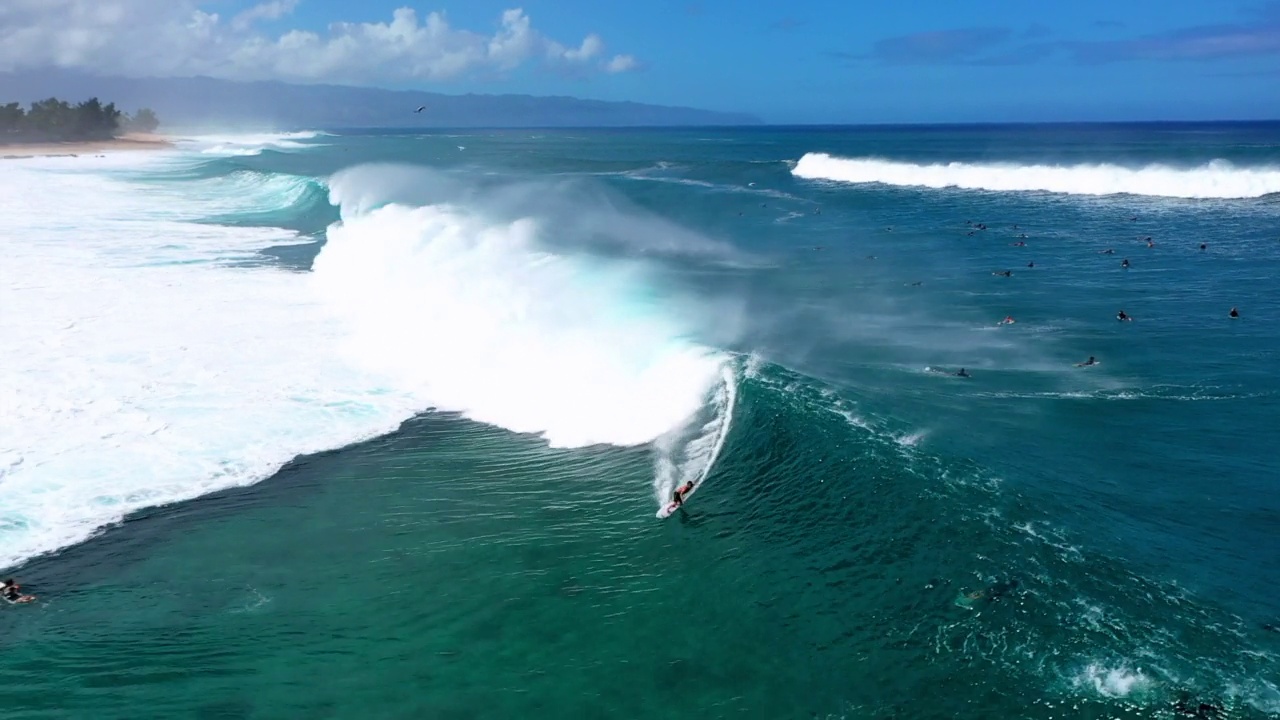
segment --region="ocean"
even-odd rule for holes
[[[185,137],[171,151],[0,161],[0,565],[39,600],[0,608],[0,705],[11,718],[1235,718],[1280,718],[1280,500],[1273,461],[1280,393],[1280,124],[1121,125],[307,132]],[[670,519],[654,516],[685,481],[696,490]]]

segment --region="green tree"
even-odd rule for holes
[[[26,133],[34,139],[69,139],[72,135],[74,128],[72,110],[66,102],[53,98],[43,100],[32,103],[26,115]]]
[[[160,123],[154,112],[148,108],[140,108],[132,117],[128,119],[126,126],[130,131],[146,133],[154,132],[158,127]]]
[[[32,103],[25,113],[18,102],[0,106],[0,142],[28,142],[108,139],[115,136],[121,125],[122,114],[113,103],[103,104],[95,97],[73,106],[54,97]],[[152,111],[146,110],[144,115],[140,112],[152,130],[158,123]]]
[[[0,106],[0,139],[6,139],[21,133],[25,126],[25,110],[16,102]]]

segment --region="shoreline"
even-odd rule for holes
[[[129,133],[107,140],[33,143],[29,144],[0,144],[0,159],[25,159],[41,157],[76,157],[83,155],[122,151],[145,151],[169,149],[175,146],[173,137],[158,134],[142,133]]]

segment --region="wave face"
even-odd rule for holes
[[[435,406],[519,432],[538,433],[555,446],[644,444],[680,428],[712,398],[728,358],[690,340],[673,310],[654,299],[651,270],[636,262],[608,261],[543,248],[547,227],[535,217],[493,220],[478,206],[389,204],[366,210],[346,208],[343,195],[376,196],[368,175],[340,174],[333,179],[333,200],[345,209],[309,274],[263,264],[262,249],[310,241],[284,229],[211,224],[207,218],[272,213],[294,207],[316,191],[316,181],[291,175],[242,172],[195,180],[172,180],[200,156],[188,154],[111,161],[90,172],[61,159],[14,162],[0,178],[0,194],[11,200],[0,245],[6,264],[0,287],[0,407],[0,568],[80,542],[131,512],[260,481],[293,458],[385,434],[418,412]],[[680,464],[711,462],[707,455],[676,443],[657,452],[678,454]],[[76,217],[66,221],[66,198],[76,197]],[[153,174],[139,173],[136,162],[149,163]]]
[[[1181,168],[1157,164],[1134,168],[1110,164],[1044,165],[947,163],[917,164],[870,158],[841,158],[822,153],[805,153],[791,172],[799,178],[861,184],[875,183],[902,187],[952,188],[1006,192],[1035,191],[1097,196],[1124,194],[1173,198],[1224,199],[1256,198],[1280,192],[1280,167],[1243,168],[1218,160],[1197,167]]]

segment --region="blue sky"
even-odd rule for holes
[[[859,3],[813,0],[777,3],[718,0],[622,2],[532,0],[519,5],[544,34],[569,40],[597,32],[613,51],[634,55],[643,65],[641,72],[573,78],[552,72],[518,72],[505,79],[460,79],[427,86],[442,91],[553,93],[753,112],[776,122],[951,121],[1007,119],[1208,118],[1280,118],[1280,3],[1143,0],[1034,3],[994,0]],[[381,0],[302,0],[292,20],[318,30],[333,20],[379,20],[404,3]],[[420,11],[444,9],[452,25],[489,32],[509,2],[475,1],[419,6]]]
[[[118,47],[81,47],[62,13],[43,0],[10,0],[18,10],[0,10],[0,70],[4,70],[5,24],[27,30],[20,38],[39,37],[24,22],[51,34],[42,44],[12,47],[10,65],[35,63],[49,45],[49,64],[115,69],[128,74],[158,72],[336,82],[447,92],[556,94],[753,112],[769,122],[910,122],[1280,118],[1280,0],[1244,2],[1194,0],[1046,3],[992,0],[861,3],[809,0],[774,3],[715,0],[650,0],[645,2],[442,0],[424,3],[380,0],[61,0],[95,9],[117,4],[136,17],[130,25],[97,18],[90,31],[118,35]],[[406,6],[416,11],[392,25],[393,12]]]

